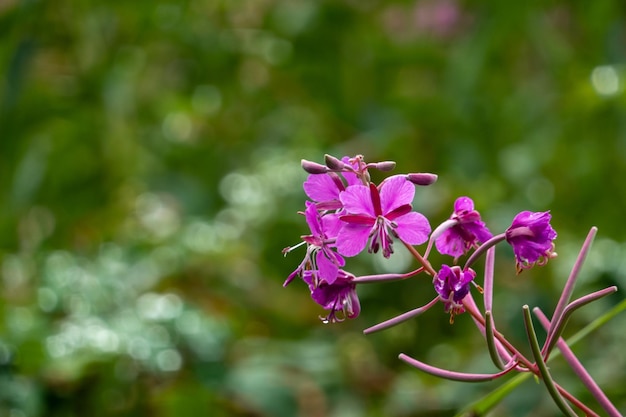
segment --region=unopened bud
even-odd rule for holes
[[[339,159],[335,157],[328,154],[325,154],[325,160],[326,166],[332,170],[339,171],[343,170],[345,166],[345,163]]]
[[[301,161],[301,165],[303,169],[307,172],[311,174],[323,174],[329,172],[329,168],[327,166],[303,159]]]
[[[436,182],[438,177],[436,174],[428,173],[411,173],[406,175],[406,179],[417,185],[423,186],[427,186],[432,184]]]
[[[381,162],[374,163],[372,164],[368,164],[368,166],[381,171],[386,172],[392,171],[395,168],[396,164],[394,161],[383,161]]]

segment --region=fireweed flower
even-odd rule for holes
[[[392,242],[392,236],[397,237],[408,244],[415,245],[423,243],[427,240],[431,229],[428,221],[422,214],[411,211],[415,188],[403,175],[396,175],[387,178],[379,187],[372,183],[368,186],[362,185],[351,185],[340,196],[344,209],[349,214],[340,215],[340,220],[344,222],[337,237],[337,251],[344,256],[355,256],[365,248],[371,236],[371,241],[368,251],[375,254],[382,246],[383,255],[388,258],[393,253]]]
[[[304,214],[308,225],[311,231],[311,235],[302,236],[303,243],[307,243],[307,248],[305,256],[301,263],[288,277],[283,286],[287,285],[297,276],[302,276],[305,270],[311,270],[317,275],[317,279],[326,281],[327,283],[332,284],[336,278],[339,268],[344,266],[345,262],[342,256],[336,253],[332,248],[334,246],[333,241],[335,239],[340,221],[335,214],[328,214],[323,217],[316,208],[314,203],[307,201]],[[287,248],[285,252],[288,252],[294,248]]]
[[[312,271],[305,271],[303,278],[308,285],[311,292],[311,298],[329,312],[326,317],[320,317],[324,323],[331,323],[340,322],[348,318],[352,319],[357,317],[360,313],[360,303],[356,291],[356,283],[353,282],[354,276],[340,269],[337,273],[336,277],[332,284],[322,281],[318,281]]]
[[[479,212],[474,209],[474,204],[471,198],[467,197],[458,197],[454,204],[454,211],[450,219],[456,223],[452,226],[444,231],[435,241],[436,248],[440,253],[452,256],[456,259],[468,252],[471,248],[476,247],[490,239],[492,235],[486,226],[481,220]]]
[[[512,246],[516,260],[516,265],[518,273],[525,269],[529,268],[536,264],[543,265],[551,258],[556,257],[553,240],[557,237],[557,234],[550,224],[551,216],[549,211],[543,212],[536,212],[524,211],[515,216],[511,225],[505,232],[505,237],[508,243]]]
[[[439,295],[440,300],[445,304],[445,311],[451,314],[450,320],[453,321],[455,315],[465,312],[462,302],[463,298],[469,293],[470,284],[477,275],[471,268],[463,270],[458,266],[451,267],[443,265],[433,280],[433,284],[436,291]]]

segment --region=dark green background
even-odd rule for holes
[[[396,160],[398,172],[436,172],[439,183],[416,193],[415,207],[437,224],[447,218],[457,195],[471,195],[494,234],[503,231],[517,212],[552,210],[559,257],[546,266],[515,277],[511,250],[498,251],[496,317],[502,330],[526,350],[520,308],[525,303],[551,311],[582,241],[592,224],[599,227],[599,237],[574,296],[625,282],[626,132],[626,3],[619,1],[377,1],[373,0],[92,1],[0,0],[0,416],[334,416],[446,416],[487,392],[498,383],[470,385],[431,378],[396,360],[399,351],[454,370],[494,372],[485,349],[469,318],[461,315],[451,327],[440,306],[397,328],[365,338],[360,330],[430,300],[435,293],[425,280],[358,288],[364,313],[357,320],[327,327],[318,321],[319,310],[300,281],[285,289],[280,284],[301,260],[301,251],[282,258],[281,248],[296,243],[307,227],[296,211],[303,208],[301,157],[321,162],[325,152],[338,156],[364,154],[368,161]],[[619,317],[574,350],[621,410],[626,410],[624,332]],[[493,413],[498,416],[552,416],[558,413],[542,386],[529,381]],[[579,312],[570,323],[567,336],[622,299],[620,292]],[[557,381],[596,407],[564,364],[552,365]],[[383,271],[379,262],[362,256],[349,262],[349,269],[360,274]]]

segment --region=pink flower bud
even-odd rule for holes
[[[393,170],[397,164],[393,161],[384,161],[382,162],[375,163],[371,164],[367,164],[370,166],[375,169],[377,169],[384,172],[388,172]]]
[[[343,170],[346,165],[344,162],[337,158],[327,154],[324,155],[326,166],[332,170],[339,171]]]
[[[301,161],[301,165],[303,169],[307,172],[311,174],[323,174],[329,172],[329,168],[326,166],[310,161],[303,159]]]
[[[417,185],[423,186],[427,186],[432,184],[436,182],[438,177],[436,174],[428,173],[411,173],[406,175],[406,179],[413,183]]]

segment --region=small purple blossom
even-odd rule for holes
[[[388,258],[393,253],[392,242],[392,237],[396,237],[409,244],[414,245],[423,243],[427,240],[431,229],[428,221],[422,214],[411,211],[415,188],[403,175],[396,175],[387,178],[379,187],[372,183],[368,186],[362,185],[351,185],[340,196],[344,209],[349,214],[340,215],[339,219],[345,223],[341,228],[337,237],[337,251],[345,256],[355,256],[365,248],[370,237],[369,253],[375,253],[382,247],[383,255]]]
[[[536,212],[524,211],[516,215],[511,225],[505,232],[505,237],[508,243],[512,246],[516,260],[516,265],[518,273],[525,269],[529,268],[536,264],[543,265],[551,258],[555,257],[554,246],[553,240],[557,237],[557,234],[550,224],[551,216],[549,211],[543,212]]]
[[[450,219],[457,223],[447,229],[436,239],[435,244],[437,249],[440,253],[452,256],[456,259],[466,253],[472,248],[474,248],[490,239],[492,235],[481,218],[479,212],[474,209],[474,204],[471,198],[467,197],[458,197],[454,204],[454,211]]]
[[[315,204],[307,201],[304,215],[311,231],[311,235],[302,236],[303,243],[307,243],[307,248],[305,256],[301,263],[288,277],[283,285],[286,286],[297,276],[303,276],[304,270],[313,270],[319,280],[323,280],[332,284],[337,276],[338,269],[346,264],[343,257],[333,250],[334,243],[333,242],[336,236],[340,225],[340,221],[335,214],[328,214],[323,217],[316,208]],[[289,252],[292,248],[287,249]]]
[[[445,307],[445,312],[451,313],[451,322],[453,319],[454,315],[465,312],[462,301],[469,292],[470,284],[475,278],[476,274],[471,268],[463,270],[458,266],[454,266],[450,267],[443,264],[440,270],[435,277],[433,281],[434,287]]]
[[[342,322],[346,318],[352,319],[357,317],[361,312],[360,304],[356,290],[356,283],[353,282],[354,276],[340,269],[337,273],[336,277],[332,284],[322,281],[317,280],[315,274],[310,271],[305,271],[303,278],[308,285],[311,292],[311,298],[329,312],[326,317],[320,317],[324,323]]]

